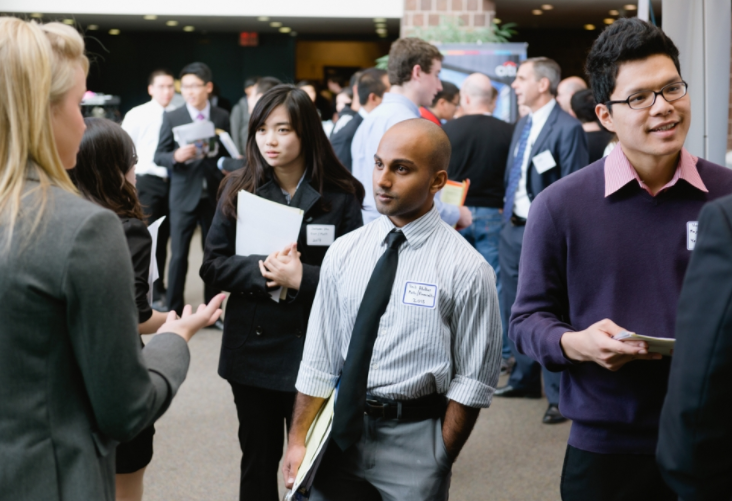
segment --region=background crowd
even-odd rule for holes
[[[436,47],[416,37],[400,38],[390,46],[388,69],[364,68],[345,81],[283,83],[270,75],[248,79],[235,106],[216,93],[212,71],[204,62],[192,62],[179,70],[154,69],[147,83],[151,100],[128,111],[120,125],[103,118],[83,118],[79,110],[89,65],[79,33],[67,26],[0,18],[0,44],[5,88],[0,93],[0,169],[0,265],[5,271],[0,290],[8,323],[0,333],[0,381],[13,386],[0,401],[0,497],[11,499],[142,499],[144,473],[153,456],[154,420],[164,412],[185,377],[189,359],[187,340],[207,324],[223,330],[218,374],[230,384],[239,422],[240,499],[277,499],[279,461],[289,488],[303,459],[305,434],[322,404],[341,378],[332,435],[310,499],[343,499],[357,490],[364,499],[448,499],[451,470],[479,415],[493,397],[545,399],[544,425],[573,421],[562,474],[562,499],[719,499],[732,490],[718,446],[728,440],[727,420],[708,414],[726,397],[725,365],[714,348],[727,317],[712,324],[698,309],[703,287],[726,270],[724,224],[732,182],[730,170],[693,156],[682,147],[692,115],[675,45],[659,28],[633,18],[610,25],[594,44],[587,61],[588,82],[577,76],[565,78],[554,60],[539,56],[522,61],[512,84],[521,117],[514,125],[492,116],[498,94],[487,75],[475,72],[458,85],[440,79],[443,56]],[[297,241],[270,255],[237,255],[237,203],[241,190],[303,212]],[[184,301],[190,244],[198,227],[203,244],[204,303],[195,313]],[[176,126],[211,121],[219,136],[229,133],[239,155],[220,142],[207,152],[179,142]],[[623,343],[612,338],[627,330],[680,341],[673,364],[641,341]],[[462,206],[441,200],[446,180],[470,183]],[[163,217],[155,250],[146,226]],[[150,286],[150,262],[156,263],[162,277]],[[223,292],[229,293],[225,316],[220,317]],[[144,346],[139,334],[159,333]],[[496,388],[499,374],[510,374],[506,384]],[[176,81],[183,99],[176,107]],[[727,308],[715,303],[713,317]]]

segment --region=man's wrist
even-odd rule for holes
[[[581,341],[581,332],[572,332],[570,331],[563,334],[560,339],[560,346],[566,358],[573,361],[578,362],[585,361],[581,351],[578,348],[579,341]]]

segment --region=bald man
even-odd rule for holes
[[[497,94],[489,77],[480,73],[474,73],[467,77],[460,89],[460,105],[464,115],[442,126],[449,139],[452,149],[447,178],[457,181],[471,180],[465,203],[472,215],[472,224],[460,231],[463,236],[486,260],[499,276],[498,249],[502,224],[502,210],[505,191],[504,174],[514,126],[492,116]],[[506,329],[504,336],[502,356],[504,370],[508,370],[511,351]],[[497,285],[500,294],[500,280]]]
[[[587,89],[587,84],[581,77],[573,76],[564,79],[560,82],[557,88],[557,93],[556,100],[562,109],[563,110],[572,116],[576,118],[576,116],[571,106],[571,97],[577,92],[581,90]]]
[[[461,236],[441,220],[432,198],[446,183],[451,146],[441,127],[421,118],[399,122],[385,133],[374,156],[373,187],[379,219],[335,241],[326,254],[311,315],[296,387],[298,391],[283,469],[285,483],[291,487],[305,454],[305,436],[315,416],[340,379],[331,436],[310,495],[310,500],[447,500],[452,466],[470,434],[481,408],[490,406],[500,367],[501,326],[494,270]]]

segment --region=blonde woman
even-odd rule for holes
[[[2,499],[33,500],[114,500],[114,454],[117,443],[131,439],[164,412],[186,375],[189,358],[187,342],[201,327],[214,322],[220,314],[221,295],[193,315],[188,305],[179,320],[172,313],[146,348],[140,349],[131,262],[121,224],[115,214],[80,198],[65,171],[73,167],[85,126],[78,107],[84,93],[88,63],[81,37],[73,28],[55,23],[40,25],[11,18],[0,18],[0,278],[0,474],[0,491]]]

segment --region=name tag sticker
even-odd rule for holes
[[[438,289],[437,285],[428,284],[413,282],[406,282],[402,302],[406,305],[411,305],[434,309],[436,305],[436,302]]]
[[[312,246],[329,246],[334,242],[335,236],[335,225],[311,225],[306,226],[307,241],[307,245]]]
[[[691,251],[694,249],[697,237],[698,223],[697,221],[691,221],[687,223],[687,249]]]
[[[557,165],[550,151],[549,150],[545,150],[532,158],[532,162],[533,162],[537,172],[541,174],[553,168]]]

